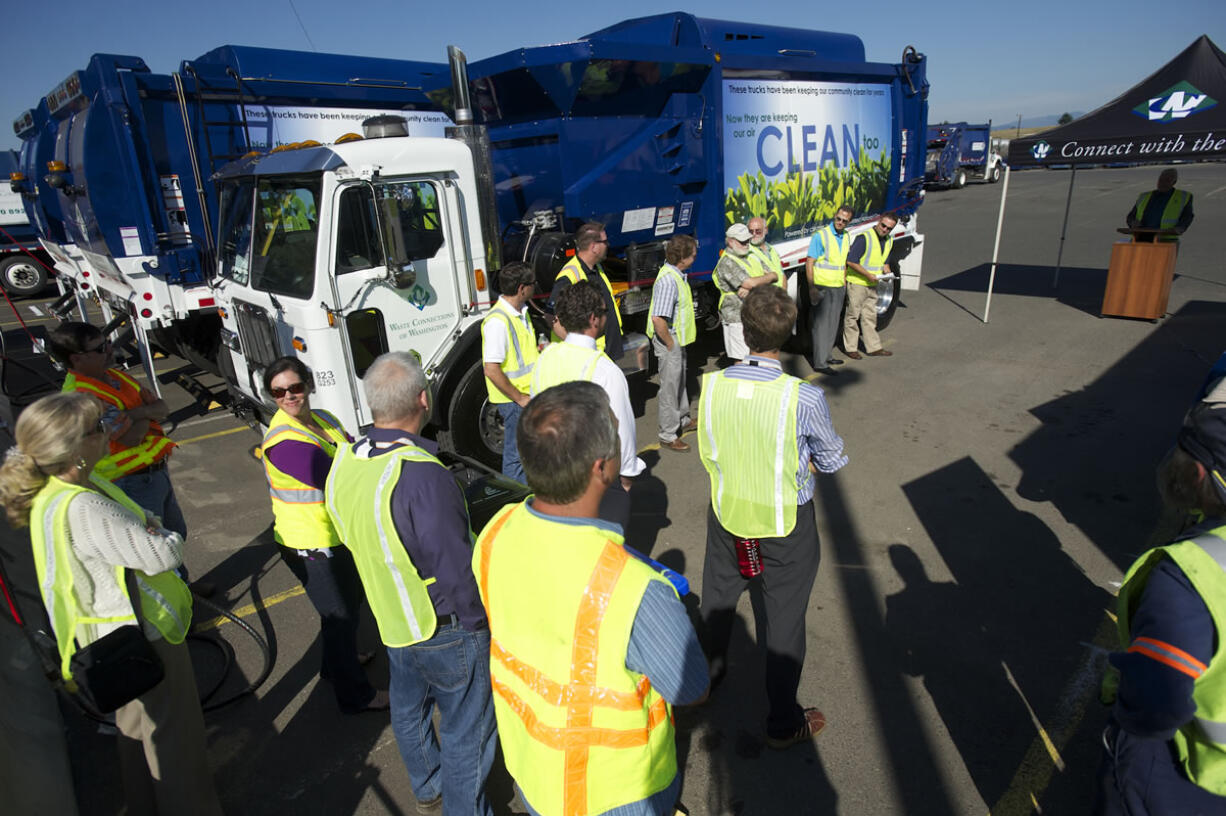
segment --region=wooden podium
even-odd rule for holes
[[[1133,242],[1115,242],[1111,253],[1106,287],[1101,310],[1102,316],[1118,316],[1157,320],[1166,313],[1175,265],[1177,242],[1142,243],[1136,239],[1152,238],[1161,231],[1156,230],[1120,228],[1119,232],[1133,235]]]

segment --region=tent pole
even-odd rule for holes
[[[1062,256],[1067,228],[1068,217],[1071,207],[1071,200],[1074,184],[1077,165],[1074,164],[1071,171],[1069,188],[1061,234],[1057,260],[1052,287],[1056,288],[1058,284],[1062,261]]]
[[[999,212],[991,266],[987,296],[983,318],[984,324],[988,323],[989,311],[997,265],[1000,241],[1002,231],[1010,174],[1010,167],[1006,164]]]

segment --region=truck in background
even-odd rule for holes
[[[997,150],[991,135],[991,120],[987,124],[947,123],[929,126],[927,132],[927,159],[925,169],[925,185],[961,189],[971,177],[993,183],[998,181],[1003,173],[1001,153]]]
[[[14,191],[11,183],[0,187],[0,284],[8,294],[16,296],[33,296],[43,291],[48,286],[53,261],[40,244],[37,230],[30,224],[19,190]],[[20,159],[15,151],[0,151],[0,174],[12,180],[14,173],[18,175],[17,183],[21,182]]]
[[[762,214],[787,266],[801,265],[809,238],[842,202],[853,205],[863,228],[882,210],[902,216],[894,257],[908,284],[918,287],[923,245],[913,215],[920,201],[927,90],[924,57],[909,48],[900,64],[867,63],[857,37],[711,20],[675,13],[627,21],[570,43],[521,49],[474,63],[470,79],[437,64],[225,47],[188,62],[170,76],[153,75],[138,58],[99,55],[47,98],[48,127],[23,127],[23,157],[54,162],[45,175],[26,172],[28,211],[47,196],[67,215],[56,266],[66,271],[61,285],[129,318],[144,349],[152,340],[219,369],[251,421],[265,420],[274,407],[260,385],[263,368],[276,356],[294,352],[316,372],[317,402],[353,429],[370,423],[359,377],[382,351],[410,349],[420,356],[435,387],[434,424],[453,449],[492,463],[501,455],[501,429],[486,396],[480,361],[480,322],[497,296],[493,281],[503,261],[527,260],[546,284],[573,250],[569,235],[586,219],[605,222],[611,243],[608,269],[628,321],[643,320],[667,237],[681,231],[699,238],[699,282],[715,267],[727,223]],[[698,287],[701,303],[714,312],[715,296],[709,285]],[[453,112],[461,141],[441,138]],[[881,296],[892,316],[899,280]],[[350,135],[365,118],[374,120],[366,139]],[[408,119],[405,137],[395,117]]]

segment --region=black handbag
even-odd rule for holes
[[[123,626],[80,649],[70,659],[70,669],[77,688],[77,695],[90,707],[100,713],[111,713],[157,686],[164,679],[164,666],[142,630],[138,590],[131,570],[125,570],[125,580],[137,622]]]

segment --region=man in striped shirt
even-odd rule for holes
[[[769,705],[766,727],[767,745],[782,749],[815,735],[825,723],[820,710],[802,707],[796,699],[805,652],[805,616],[819,561],[819,544],[813,506],[816,472],[833,473],[848,463],[840,436],[835,432],[822,390],[782,372],[779,359],[781,346],[790,335],[797,308],[784,291],[771,285],[753,289],[744,300],[741,316],[749,355],[740,364],[704,376],[698,411],[700,455],[712,481],[701,598],[713,684],[722,679],[738,598],[752,580],[761,584],[767,635],[766,687]]]

